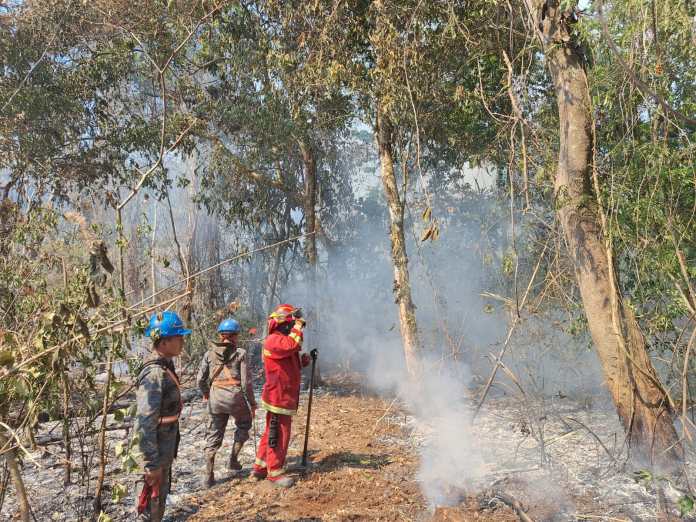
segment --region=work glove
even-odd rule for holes
[[[153,487],[146,483],[143,487],[138,501],[137,507],[137,511],[139,515],[143,514],[147,508],[151,500],[156,500],[159,496],[159,485]]]
[[[310,358],[309,354],[303,353],[301,355],[301,364],[303,368],[309,366],[311,362],[311,358]]]
[[[304,318],[300,317],[296,317],[294,326],[295,326],[301,329],[305,327],[306,323],[306,321]]]

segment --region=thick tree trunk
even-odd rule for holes
[[[404,202],[400,196],[394,166],[391,125],[386,116],[378,109],[376,136],[379,153],[380,165],[380,174],[388,207],[390,222],[390,237],[392,249],[392,260],[394,271],[394,287],[395,299],[399,309],[400,326],[407,369],[411,377],[417,377],[420,371],[419,352],[420,351],[415,310],[412,298],[404,229]]]
[[[560,151],[555,183],[557,212],[574,267],[590,332],[602,365],[605,379],[635,455],[657,464],[668,464],[681,460],[682,452],[673,423],[669,401],[651,362],[643,334],[629,306],[622,302],[614,271],[611,248],[604,235],[601,210],[598,206],[593,186],[592,165],[593,133],[587,78],[581,51],[574,43],[572,34],[567,25],[570,14],[563,14],[556,2],[535,2],[533,12],[546,48],[547,61],[555,86],[560,122]]]

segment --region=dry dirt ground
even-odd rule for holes
[[[298,471],[305,431],[304,422],[306,411],[301,409],[294,421],[289,464],[299,482],[290,490],[279,490],[266,481],[250,482],[245,478],[227,480],[208,491],[189,499],[188,509],[198,509],[194,515],[181,513],[174,520],[188,520],[192,522],[234,520],[277,521],[342,521],[365,520],[376,521],[419,520],[458,521],[466,520],[493,521],[519,520],[509,508],[499,502],[482,507],[476,499],[466,500],[462,508],[454,510],[439,510],[433,515],[420,492],[416,477],[418,458],[401,413],[394,410],[393,405],[379,398],[360,395],[358,390],[335,385],[318,391],[313,404],[310,449],[311,466],[305,474]]]

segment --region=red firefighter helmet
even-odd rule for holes
[[[289,304],[282,304],[277,307],[275,311],[270,314],[268,324],[268,332],[270,333],[274,331],[279,325],[284,323],[289,320],[292,320],[293,315],[297,309],[293,306]]]
[[[269,319],[275,319],[279,325],[287,320],[292,316],[297,309],[293,305],[287,304],[282,304],[277,307],[275,311],[270,314]]]

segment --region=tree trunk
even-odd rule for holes
[[[390,233],[392,261],[394,270],[394,286],[395,300],[399,308],[400,327],[407,370],[410,376],[416,378],[420,371],[419,350],[420,352],[415,309],[412,299],[404,229],[404,200],[400,197],[396,176],[394,170],[394,163],[392,147],[392,130],[388,117],[382,114],[378,107],[376,136],[379,153],[380,167],[380,174],[388,207],[390,222]]]
[[[315,232],[316,227],[317,180],[316,171],[316,160],[313,148],[306,142],[300,141],[299,144],[302,156],[304,169],[304,202],[305,224],[305,233]],[[316,233],[309,235],[306,239],[306,253],[309,266],[309,272],[310,284],[314,285],[316,281],[317,248],[316,243]]]
[[[268,304],[266,307],[267,310],[272,310],[277,304],[277,285],[281,262],[283,255],[284,250],[283,246],[276,247],[275,257],[273,261],[273,265],[269,293],[269,299]]]
[[[69,485],[71,482],[71,473],[72,469],[71,462],[72,452],[70,432],[70,421],[69,417],[70,401],[70,385],[68,367],[64,364],[61,369],[61,380],[63,396],[62,401],[63,412],[62,431],[63,441],[65,453],[65,460],[64,467],[65,471],[64,480],[64,485]],[[69,286],[67,267],[65,261],[65,257],[61,257],[64,287],[67,295]]]
[[[194,264],[194,253],[196,242],[196,235],[198,224],[198,213],[195,204],[191,204],[188,210],[188,239],[187,250],[185,259],[183,259],[183,251],[181,254],[182,258],[181,262],[185,263],[186,271],[186,277],[189,278],[191,273],[196,271]],[[194,311],[194,296],[197,283],[195,279],[187,279],[187,289],[191,291],[187,298],[182,310],[183,314],[183,319],[187,325],[191,324]],[[189,191],[192,201],[199,190],[197,178],[197,165],[199,154],[197,148],[194,148],[189,161],[189,174],[191,181]],[[172,214],[172,227],[174,230],[173,216]]]
[[[659,380],[648,353],[645,338],[629,306],[622,302],[614,271],[611,248],[605,237],[601,209],[597,203],[592,171],[593,125],[585,66],[581,51],[574,42],[572,33],[568,25],[571,14],[562,12],[557,2],[533,0],[530,4],[545,46],[547,61],[555,86],[560,122],[560,146],[555,188],[557,211],[577,279],[590,332],[601,362],[606,382],[635,454],[655,464],[668,465],[682,458],[682,450],[675,431],[668,397]]]
[[[308,319],[311,323],[317,338],[319,337],[319,322],[317,300],[318,296],[317,289],[317,236],[316,229],[317,221],[316,217],[317,189],[316,158],[312,145],[304,141],[298,141],[302,156],[304,169],[304,199],[305,233],[312,233],[306,237],[306,252],[308,264],[308,285],[309,289],[308,310]],[[315,381],[318,384],[322,382],[318,362],[315,369]]]
[[[28,499],[27,494],[17,461],[16,450],[13,449],[5,453],[5,460],[8,466],[9,472],[14,485],[19,507],[20,514],[22,522],[29,522],[31,513],[30,505]],[[5,448],[11,444],[4,434],[0,433],[0,448]]]
[[[92,520],[96,522],[102,510],[102,495],[107,462],[106,441],[106,428],[109,405],[110,390],[113,374],[113,352],[109,351],[107,359],[107,376],[105,385],[102,409],[102,416],[99,434],[99,466],[94,498]]]
[[[150,254],[151,283],[151,294],[152,292],[151,304],[154,305],[157,299],[156,295],[157,291],[156,276],[156,244],[157,222],[157,200],[153,197],[153,224],[151,237]]]

